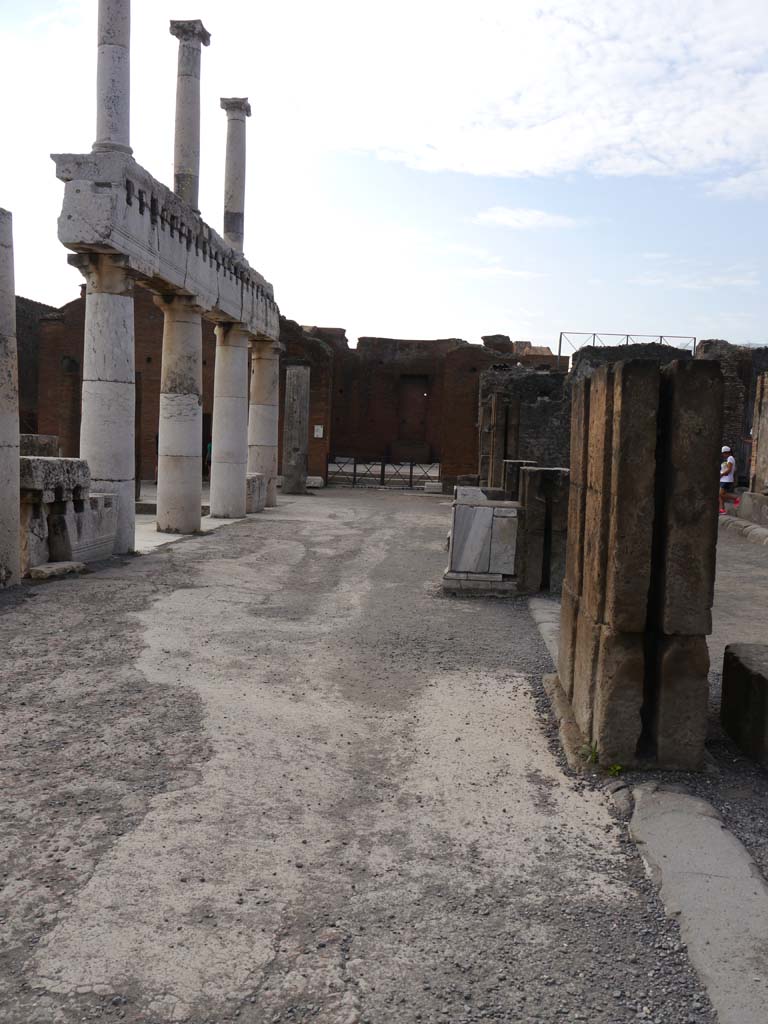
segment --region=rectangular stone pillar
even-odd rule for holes
[[[521,511],[516,543],[515,569],[519,593],[536,593],[542,590],[559,592],[562,585],[567,524],[567,502],[569,473],[568,469],[531,466],[524,466],[519,469]]]
[[[216,353],[212,431],[210,501],[211,517],[238,518],[244,516],[247,510],[246,480],[248,456],[248,355],[250,339],[239,324],[219,325],[216,329]]]
[[[192,299],[182,296],[165,298],[157,297],[155,301],[164,314],[158,444],[157,531],[188,534],[200,531],[202,491],[202,327],[201,312]]]
[[[674,362],[661,369],[655,361],[637,360],[600,368],[587,383],[574,386],[572,410],[572,466],[566,575],[562,604],[559,672],[584,738],[595,747],[601,764],[629,766],[640,756],[668,768],[697,768],[702,762],[706,730],[709,664],[705,636],[710,630],[717,528],[717,478],[705,468],[716,465],[720,441],[722,406],[722,376],[715,362]]]
[[[519,500],[520,490],[520,470],[527,466],[536,466],[535,461],[522,459],[503,459],[502,481],[501,485],[505,492],[507,500],[515,501]]]
[[[247,473],[261,473],[266,480],[267,492],[266,507],[273,507],[277,504],[276,491],[279,411],[279,344],[272,341],[253,339],[251,347],[251,365],[248,434],[248,458]]]
[[[115,542],[115,554],[133,551],[135,542],[135,375],[133,282],[129,274],[125,257],[94,253],[69,257],[69,262],[80,269],[86,280],[85,323],[80,440],[80,456],[89,463],[93,491],[118,494],[118,523]]]
[[[12,216],[8,211],[0,209],[0,590],[20,583],[20,511],[18,382]]]
[[[306,494],[310,389],[310,367],[302,365],[287,366],[286,373],[283,429],[282,490],[284,494]]]

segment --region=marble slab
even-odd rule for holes
[[[490,549],[489,568],[490,573],[499,573],[505,575],[515,575],[515,559],[516,541],[518,522],[517,517],[495,515],[492,522],[492,529]]]
[[[487,573],[489,569],[493,518],[493,509],[482,506],[456,505],[454,509],[450,558],[450,569],[455,572]]]

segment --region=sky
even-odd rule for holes
[[[200,206],[207,222],[221,231],[226,124],[220,96],[249,96],[245,250],[249,263],[273,283],[280,312],[304,325],[345,327],[351,340],[364,335],[412,338],[461,337],[477,343],[484,334],[499,333],[555,347],[561,331],[721,337],[740,343],[768,343],[766,212],[768,205],[768,4],[749,0],[450,0],[193,0],[133,0],[131,141],[137,161],[166,184],[172,184],[177,41],[167,31],[170,18],[201,18],[213,38],[202,59],[202,146]],[[17,293],[57,306],[77,296],[80,279],[57,240],[56,221],[64,192],[49,154],[89,151],[95,135],[96,0],[0,0],[0,118],[4,143],[0,166],[0,204],[14,213]]]

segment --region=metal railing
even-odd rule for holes
[[[327,485],[340,485],[356,487],[387,487],[395,489],[407,489],[422,488],[427,483],[440,483],[440,463],[419,463],[414,461],[401,463],[394,463],[379,459],[373,460],[359,459],[355,456],[336,456],[328,458],[326,480]]]
[[[574,351],[584,345],[602,346],[656,343],[689,350],[695,355],[697,338],[689,336],[655,335],[607,333],[593,332],[565,332],[560,332],[558,344],[558,365],[559,367],[564,342]]]

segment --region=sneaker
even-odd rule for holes
[[[720,515],[726,515],[727,513],[725,509],[720,509],[719,512]]]
[[[736,498],[733,503],[735,508],[738,508],[740,505],[740,499],[738,498]]]

